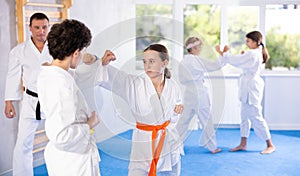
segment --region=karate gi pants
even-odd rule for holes
[[[41,122],[41,120],[37,120],[32,118],[20,118],[19,120],[17,140],[16,143],[14,150],[13,157],[13,176],[32,176],[34,175],[33,170],[33,145],[35,133],[38,127]]]
[[[241,120],[240,129],[241,137],[245,137],[247,138],[249,137],[251,125],[254,130],[255,133],[260,139],[265,140],[271,139],[270,131],[266,122],[262,115],[262,109],[261,105],[251,105],[247,103],[242,103],[241,112]]]

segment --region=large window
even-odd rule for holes
[[[245,43],[245,35],[249,32],[254,30],[258,30],[259,16],[259,10],[258,6],[229,6],[227,10],[228,12],[228,44],[230,48],[230,52],[237,54],[241,52],[242,51],[247,49]]]
[[[283,0],[270,1],[262,1],[258,0],[248,1],[240,1],[230,0],[225,2],[206,0],[196,0],[174,1],[170,0],[164,1],[164,5],[158,5],[162,1],[149,1],[148,5],[146,0],[136,0],[137,16],[145,16],[152,15],[178,19],[178,16],[182,16],[182,27],[184,30],[181,45],[184,46],[185,39],[190,36],[198,36],[204,41],[205,45],[202,54],[207,58],[215,58],[216,54],[213,47],[217,44],[225,45],[226,44],[230,46],[230,51],[236,54],[247,49],[245,42],[245,34],[254,30],[258,30],[262,32],[264,36],[265,43],[270,55],[270,59],[266,64],[266,69],[279,70],[291,70],[300,69],[300,0],[291,0],[287,1]],[[137,18],[137,36],[143,36],[137,39],[137,50],[140,51],[148,44],[152,42],[167,42],[162,40],[166,34],[171,33],[174,26],[165,23],[156,19],[147,18],[149,19]]]
[[[143,70],[142,55],[143,50],[148,46],[153,43],[159,43],[163,44],[167,46],[170,45],[170,35],[172,32],[172,26],[170,25],[170,21],[172,18],[172,5],[136,5],[136,37],[137,35],[136,42],[136,69],[139,70]]]
[[[266,42],[268,50],[270,54],[270,59],[266,66],[269,68],[275,70],[299,69],[300,63],[300,5],[290,4],[292,5],[266,5],[266,37],[267,41]]]
[[[184,9],[184,40],[188,39],[187,38],[192,36],[200,38],[203,42],[202,51],[200,55],[208,59],[215,59],[216,55],[216,53],[214,53],[214,47],[215,45],[220,43],[220,6],[216,5],[186,5]]]

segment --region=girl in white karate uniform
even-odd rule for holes
[[[50,53],[54,59],[50,66],[44,66],[37,80],[37,89],[42,110],[46,116],[45,127],[46,134],[49,140],[44,153],[47,169],[50,176],[100,176],[99,165],[100,158],[97,147],[93,137],[93,127],[99,123],[98,117],[95,112],[90,111],[83,95],[79,89],[73,77],[74,73],[69,68],[75,68],[80,60],[84,49],[90,44],[91,38],[90,30],[81,22],[74,20],[66,20],[61,23],[53,25],[47,39]]]
[[[189,37],[186,41],[185,45],[188,52],[184,57],[180,64],[179,75],[180,82],[185,85],[184,102],[185,107],[180,119],[177,125],[177,129],[179,134],[183,140],[187,137],[188,133],[188,127],[191,120],[194,116],[196,114],[201,125],[203,130],[200,142],[200,145],[204,145],[212,154],[220,152],[221,148],[217,148],[216,136],[212,118],[211,115],[211,101],[209,95],[208,89],[204,82],[205,73],[218,70],[222,68],[222,64],[218,60],[214,61],[210,61],[206,59],[199,57],[200,51],[201,53],[202,42],[199,38],[195,37]]]
[[[216,50],[223,56],[224,63],[228,63],[239,68],[243,70],[240,80],[240,100],[242,104],[241,109],[241,118],[242,118],[240,126],[241,136],[241,143],[236,147],[229,150],[233,152],[235,151],[246,150],[247,146],[246,145],[247,139],[249,136],[251,125],[259,138],[266,141],[268,147],[260,153],[265,154],[269,154],[275,151],[275,147],[272,142],[270,132],[267,124],[265,120],[262,115],[262,107],[261,102],[263,97],[264,83],[263,79],[259,76],[262,68],[262,64],[266,62],[269,57],[267,49],[262,42],[262,34],[258,31],[252,31],[246,35],[246,45],[250,50],[241,54],[234,55],[227,53],[229,47],[225,46],[223,51],[220,50],[220,46],[216,46]]]
[[[163,45],[157,44],[153,44],[144,50],[143,56],[144,68],[145,72],[141,75],[130,75],[111,66],[105,67],[106,73],[108,77],[109,82],[99,82],[100,85],[111,90],[115,93],[123,98],[130,106],[132,114],[136,121],[136,127],[133,131],[132,140],[132,145],[128,176],[154,176],[158,171],[163,175],[169,175],[176,176],[180,175],[181,164],[180,163],[182,151],[182,144],[179,139],[175,125],[179,116],[183,109],[183,105],[181,105],[181,94],[178,86],[170,77],[170,73],[167,67],[169,60],[168,51]]]

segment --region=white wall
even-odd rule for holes
[[[78,19],[86,24],[91,30],[94,37],[100,36],[98,40],[101,40],[101,44],[96,46],[91,45],[91,49],[94,49],[95,53],[101,55],[105,49],[113,49],[117,56],[122,56],[122,60],[119,64],[120,68],[125,61],[135,55],[135,43],[123,41],[134,36],[134,26],[126,25],[124,21],[129,20],[129,23],[132,23],[135,12],[134,0],[124,0],[120,1],[116,0],[90,0],[88,1],[73,1],[73,5],[70,10],[70,18]],[[0,60],[0,106],[0,175],[11,175],[12,159],[12,154],[16,138],[18,118],[12,119],[6,119],[4,112],[4,91],[8,60],[9,50],[17,44],[15,16],[15,2],[10,0],[0,0]],[[121,131],[125,131],[123,122],[109,123],[107,128],[116,127],[117,130],[113,131],[112,135],[122,127]],[[111,108],[110,115],[106,118],[119,120],[115,115]],[[114,31],[114,36],[106,30],[110,30]],[[106,136],[100,136],[100,139],[106,138]],[[105,101],[108,105],[112,101]],[[102,38],[106,35],[111,38]],[[123,22],[121,27],[119,22]],[[118,41],[124,44],[116,43]],[[53,2],[52,0],[46,2]],[[123,25],[127,26],[125,29]]]
[[[267,73],[263,75],[265,82],[265,91],[263,107],[264,107],[264,116],[271,130],[272,129],[278,129],[278,130],[282,129],[287,130],[287,129],[294,130],[300,130],[300,92],[299,94],[300,88],[300,71],[292,72],[283,74]]]
[[[11,168],[13,147],[15,143],[18,118],[12,119],[6,119],[4,112],[4,98],[5,80],[5,76],[7,71],[8,55],[10,50],[13,46],[17,44],[16,37],[16,31],[14,9],[15,8],[14,1],[6,0],[0,0],[0,48],[0,90],[0,175],[5,173]]]
[[[83,22],[92,30],[93,40],[88,49],[89,52],[96,54],[101,57],[106,49],[112,50],[117,55],[117,62],[112,64],[123,70],[135,70],[135,66],[134,62],[136,53],[135,52],[135,0],[100,0],[102,1],[94,0],[88,2],[88,8],[81,8],[86,6],[87,1],[74,1],[73,5],[70,9],[70,18],[79,20]],[[97,111],[98,111],[101,117],[101,123],[97,127],[95,131],[97,141],[102,141],[119,133],[132,128],[132,124],[124,119],[119,111],[114,109],[114,105],[122,103],[125,105],[119,98],[113,98],[111,92],[107,91],[102,88],[96,87],[95,91]]]
[[[265,83],[264,97],[262,103],[263,111],[263,115],[266,120],[268,125],[271,130],[300,130],[300,110],[299,106],[300,102],[300,71],[289,71],[283,72],[267,71],[262,72],[262,78],[264,79]],[[224,77],[225,79],[225,102],[222,96],[214,93],[214,98],[217,98],[213,102],[213,106],[217,107],[218,114],[215,113],[213,108],[213,113],[214,123],[219,127],[239,127],[240,119],[240,113],[241,105],[238,99],[238,85],[239,75],[228,75]],[[223,78],[216,76],[212,76],[210,80],[219,81],[223,79]],[[218,86],[216,92],[222,92],[223,87]],[[223,112],[220,117],[219,115],[221,110]]]
[[[215,88],[216,90],[213,92],[211,92],[212,96],[212,116],[214,123],[217,127],[239,127],[238,125],[240,122],[240,112],[241,104],[239,100],[238,93],[238,86],[239,80],[238,82],[239,77],[236,75],[227,75],[223,77],[211,77],[212,82],[223,82],[224,86],[223,87],[221,83],[219,83],[220,86],[216,85]]]
[[[92,0],[86,1],[74,0],[73,5],[70,10],[70,18],[78,19],[83,22],[91,29],[94,39],[88,51],[102,55],[105,49],[112,49],[116,54],[119,61],[115,65],[123,69],[134,70],[134,64],[131,63],[135,58],[135,44],[134,40],[135,34],[135,25],[134,21],[135,13],[135,0]],[[0,72],[0,156],[0,175],[5,175],[10,173],[12,158],[12,154],[17,132],[17,119],[6,119],[4,113],[4,96],[5,78],[7,70],[8,54],[11,48],[17,44],[16,38],[15,7],[14,1],[8,0],[0,0]],[[300,88],[300,73],[294,75],[278,76],[265,75],[264,78],[266,82],[265,93],[265,98],[263,104],[265,117],[271,129],[300,129],[300,122],[299,113],[300,96],[299,92]],[[102,113],[103,122],[98,129],[98,140],[100,141],[125,130],[131,127],[131,124],[122,120],[118,116],[119,114],[114,111],[114,103],[109,92],[96,88],[96,92],[97,96],[102,94],[105,99],[97,99],[98,110]],[[220,95],[214,94],[214,100],[216,109],[215,113],[221,118],[216,121],[225,124],[239,124],[239,110],[240,106],[237,97],[237,77],[229,77],[225,78],[225,85],[226,89],[221,91],[225,91],[225,103],[222,103],[224,96],[219,102]],[[216,77],[215,80],[217,85],[223,79]],[[216,88],[213,92],[219,92]]]

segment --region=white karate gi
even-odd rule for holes
[[[37,91],[36,86],[37,76],[40,71],[41,64],[46,62],[51,63],[53,58],[49,54],[47,44],[46,42],[41,54],[34,44],[31,39],[30,39],[13,48],[10,53],[9,58],[9,66],[6,80],[5,99],[6,100],[18,101],[22,100],[19,121],[18,132],[16,144],[14,149],[13,160],[13,175],[28,176],[33,176],[33,154],[32,156],[33,143],[35,132],[39,125],[41,121],[36,120],[36,116],[35,112],[37,104],[37,98],[27,94],[22,95],[21,87],[24,85],[26,89],[36,92]],[[21,85],[21,78],[23,81],[23,85]]]
[[[42,110],[46,117],[45,126],[46,133],[49,140],[44,153],[49,176],[56,176],[96,176],[100,175],[99,168],[99,163],[100,159],[97,147],[88,125],[87,120],[91,115],[90,111],[84,97],[71,74],[60,67],[52,66],[44,66],[38,78],[37,87]]]
[[[242,104],[241,111],[241,121],[240,128],[242,137],[249,137],[250,130],[251,124],[255,132],[261,139],[266,140],[271,138],[270,132],[266,122],[262,115],[262,107],[261,102],[263,97],[264,83],[263,79],[259,76],[262,68],[262,62],[263,60],[262,55],[262,51],[261,47],[256,49],[252,49],[244,53],[245,54],[233,55],[228,53],[224,53],[223,61],[239,68],[243,70],[243,73],[241,74],[239,88],[239,94],[240,100]]]
[[[107,73],[100,73],[108,76],[108,82],[103,82],[99,81],[99,85],[112,90],[115,93],[123,98],[127,102],[130,107],[132,114],[136,120],[136,122],[149,125],[160,125],[169,120],[171,122],[167,127],[167,132],[164,144],[157,167],[157,172],[161,172],[168,175],[180,175],[180,160],[182,152],[182,144],[179,140],[179,137],[175,126],[178,119],[179,115],[174,112],[175,104],[181,104],[181,94],[178,85],[171,79],[166,79],[163,91],[160,98],[158,96],[151,80],[146,74],[138,75],[129,75],[111,66],[105,66],[104,72],[107,68]],[[152,158],[152,141],[151,137],[152,133],[151,131],[146,131],[135,128],[133,131],[132,140],[132,145],[128,176],[148,175]],[[157,142],[160,138],[161,134],[161,129],[157,138]]]
[[[217,145],[215,131],[211,115],[211,101],[208,90],[208,87],[204,84],[205,74],[207,72],[215,71],[221,69],[222,65],[218,60],[212,61],[207,60],[195,55],[187,54],[180,63],[179,74],[179,78],[181,83],[186,86],[184,96],[184,109],[181,117],[178,122],[177,127],[178,132],[183,140],[187,137],[188,133],[188,127],[191,120],[194,116],[196,114],[201,125],[203,130],[202,135],[200,141],[200,145],[203,145],[211,151],[216,149]]]

